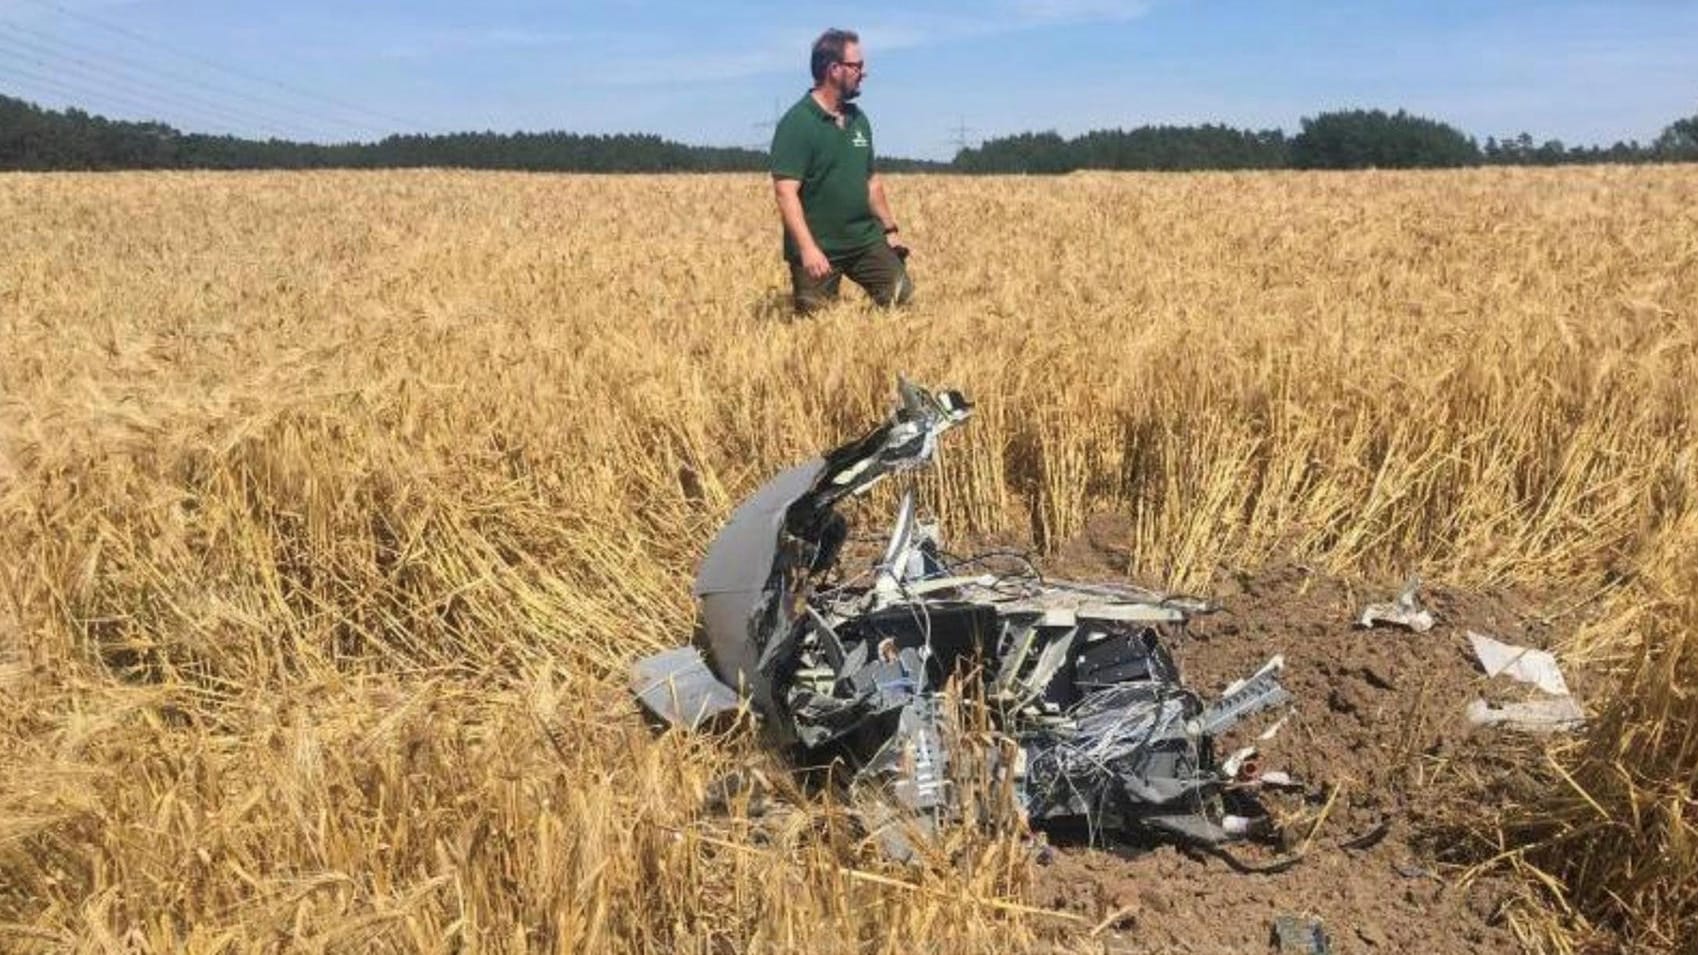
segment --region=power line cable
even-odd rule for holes
[[[233,97],[283,111],[319,124],[327,122],[356,131],[363,136],[373,138],[382,132],[380,127],[312,111],[278,100],[234,90],[149,63],[107,50],[101,50],[50,35],[14,22],[0,22],[19,36],[14,38],[27,43],[46,44],[105,61],[115,61],[114,69],[126,69],[155,79],[180,83],[204,92]],[[298,121],[292,120],[284,124],[299,127]],[[70,54],[60,53],[70,59]]]
[[[94,88],[77,84],[75,80],[60,76],[45,75],[14,63],[0,63],[0,75],[9,75],[14,83],[21,83],[30,88],[48,89],[67,99],[66,109],[111,111],[110,107],[119,106],[118,112],[139,114],[140,119],[125,119],[115,116],[101,117],[126,122],[165,123],[156,103],[147,102],[120,92],[114,91],[104,84]],[[226,120],[196,115],[196,119],[223,130],[233,132],[234,128]],[[28,99],[27,94],[19,98]]]
[[[30,59],[38,66],[69,77],[102,85],[118,82],[128,94],[140,94],[160,103],[164,107],[161,112],[181,113],[185,108],[193,108],[234,123],[236,128],[255,129],[266,135],[290,139],[302,138],[304,128],[266,116],[239,109],[193,94],[154,85],[150,80],[144,80],[114,69],[55,52],[0,33],[0,50],[9,50],[16,56]]]
[[[328,104],[345,111],[351,111],[383,120],[387,124],[399,123],[403,128],[423,130],[428,124],[360,106],[335,97],[312,91],[268,77],[236,68],[179,48],[104,20],[87,13],[70,9],[52,0],[32,0],[36,5],[54,10],[61,14],[95,26],[138,43],[155,48],[251,82],[256,82],[275,87],[320,106]]]
[[[45,76],[12,64],[0,64],[0,76],[33,88],[46,89],[68,100],[67,108],[81,109],[90,108],[106,113],[134,113],[142,118],[121,121],[140,123],[149,122],[168,125],[158,113],[156,104],[146,103],[107,89],[92,89],[67,82],[62,78]],[[195,117],[201,124],[219,134],[238,135],[240,131],[223,120]]]
[[[83,97],[71,102],[72,107],[90,109],[90,96],[96,101],[122,101],[132,111],[146,117],[146,121],[164,122],[183,127],[185,132],[209,125],[220,131],[249,138],[297,139],[297,134],[232,110],[211,104],[178,99],[128,80],[116,82],[109,78],[36,59],[26,63],[12,61],[6,65],[15,72],[26,74],[32,82],[57,81],[61,89],[78,89]],[[31,65],[49,70],[46,74],[28,69]],[[0,53],[5,41],[0,37]]]

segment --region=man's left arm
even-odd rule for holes
[[[868,195],[870,208],[880,222],[889,243],[893,246],[903,245],[897,234],[897,222],[891,211],[881,177],[875,173],[868,177]]]

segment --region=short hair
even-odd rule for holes
[[[811,74],[816,85],[824,80],[827,71],[832,64],[841,62],[847,45],[851,43],[859,43],[858,34],[854,31],[832,28],[825,31],[817,38],[812,47],[810,62]]]

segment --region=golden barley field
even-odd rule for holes
[[[1474,868],[1522,880],[1525,903],[1505,916],[1532,951],[1604,946],[1691,951],[1698,897],[1698,166],[1420,173],[1077,174],[1061,178],[891,177],[919,295],[906,312],[879,312],[854,295],[811,321],[789,321],[771,196],[761,176],[590,177],[454,172],[0,176],[0,949],[11,951],[1094,951],[1103,940],[1030,902],[1031,862],[1016,833],[958,829],[914,866],[895,865],[862,844],[827,797],[792,793],[800,809],[759,826],[743,801],[711,812],[715,780],[762,757],[748,737],[655,734],[623,689],[631,659],[691,638],[693,565],[732,506],[778,468],[856,434],[886,413],[896,376],[964,389],[979,407],[924,481],[949,536],[1055,547],[1100,512],[1125,514],[1133,533],[1126,573],[1201,588],[1221,570],[1290,559],[1363,580],[1414,573],[1455,588],[1520,587],[1545,599],[1565,665],[1591,674],[1587,730],[1571,738],[1504,744],[1505,773],[1489,799],[1463,792],[1442,830],[1466,846]]]

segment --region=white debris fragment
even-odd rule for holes
[[[1358,621],[1358,627],[1372,628],[1380,624],[1389,624],[1404,627],[1417,633],[1425,633],[1433,627],[1435,619],[1431,612],[1421,607],[1417,595],[1421,579],[1414,575],[1406,582],[1405,586],[1393,602],[1369,604],[1365,607]]]
[[[1519,681],[1532,684],[1550,696],[1569,696],[1569,691],[1554,656],[1546,651],[1510,645],[1470,630],[1467,635],[1479,660],[1488,676],[1507,675]]]
[[[1493,706],[1483,699],[1474,699],[1467,707],[1466,716],[1470,724],[1479,727],[1502,725],[1532,733],[1547,733],[1577,729],[1584,721],[1584,714],[1577,702],[1570,696],[1559,697]]]
[[[1546,698],[1494,706],[1483,699],[1474,699],[1465,711],[1468,721],[1477,727],[1501,725],[1530,732],[1545,733],[1575,729],[1584,722],[1584,712],[1571,695],[1554,656],[1546,651],[1507,644],[1470,630],[1467,635],[1477,657],[1488,676],[1504,675],[1537,688]]]
[[[1288,788],[1296,785],[1289,773],[1282,771],[1269,771],[1261,774],[1258,780],[1263,786],[1272,786],[1278,788]]]
[[[1264,742],[1269,741],[1275,738],[1286,723],[1290,719],[1291,713],[1287,712],[1258,735],[1257,739]]]

